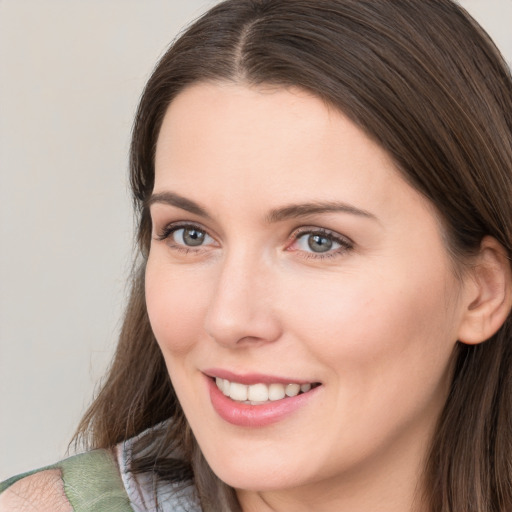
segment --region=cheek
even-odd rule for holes
[[[309,359],[319,362],[332,393],[331,405],[335,418],[345,417],[343,423],[333,419],[333,427],[340,442],[350,453],[363,452],[375,443],[388,443],[390,435],[398,435],[408,425],[421,423],[430,424],[428,418],[436,417],[446,398],[451,372],[451,356],[456,340],[453,335],[453,316],[446,310],[445,283],[442,279],[428,281],[421,273],[409,274],[403,280],[398,277],[391,279],[369,273],[363,278],[359,275],[347,276],[335,286],[310,284],[308,294],[293,293],[294,334],[307,346]],[[355,431],[362,444],[356,442],[352,436]]]
[[[197,277],[175,266],[171,268],[164,262],[159,261],[157,257],[150,255],[147,265],[145,283],[146,301],[149,319],[155,336],[164,354],[168,352],[179,354],[189,351],[197,340],[203,325],[204,313],[207,308],[207,291],[203,285],[199,283]]]
[[[346,275],[336,283],[318,281],[309,283],[307,294],[298,289],[288,294],[293,298],[293,306],[289,303],[294,319],[293,323],[295,332],[307,342],[310,352],[327,365],[332,366],[335,360],[345,373],[360,372],[366,368],[372,371],[379,365],[391,367],[407,359],[418,366],[430,360],[433,364],[450,352],[455,342],[454,328],[456,321],[453,314],[446,308],[447,300],[446,294],[452,285],[446,273],[430,272],[422,266],[422,271],[403,272],[386,275],[370,272]]]

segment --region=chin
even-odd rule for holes
[[[237,450],[228,451],[220,457],[218,453],[214,455],[206,453],[206,458],[213,472],[225,483],[231,487],[249,491],[272,491],[301,486],[313,478],[313,466],[293,458],[285,457],[274,448],[271,454],[264,451],[258,454],[250,450],[242,452]]]
[[[255,470],[246,466],[235,471],[223,469],[218,472],[214,471],[221,480],[232,488],[248,491],[259,492],[265,492],[281,490],[289,488],[298,487],[307,483],[302,479],[294,478],[293,475],[277,475],[269,470],[271,469],[267,467],[260,470]]]

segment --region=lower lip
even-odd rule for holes
[[[208,384],[211,402],[214,409],[221,418],[231,424],[244,427],[263,427],[278,422],[303,407],[315,396],[322,386],[318,386],[307,392],[293,397],[287,397],[276,401],[272,401],[262,405],[251,405],[235,401],[226,396],[221,392],[212,378],[207,377]]]

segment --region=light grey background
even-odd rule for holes
[[[0,400],[0,478],[62,459],[78,421],[106,369],[115,343],[126,293],[125,281],[129,271],[132,253],[132,216],[127,181],[127,155],[131,124],[138,98],[155,62],[180,29],[216,0],[0,0]],[[512,0],[460,0],[462,4],[482,23],[511,63],[512,59]]]

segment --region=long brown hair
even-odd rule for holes
[[[457,263],[477,250],[484,235],[495,237],[512,255],[512,79],[507,66],[489,37],[464,10],[450,0],[230,0],[220,3],[191,25],[175,42],[159,62],[144,91],[135,120],[131,150],[131,182],[138,219],[138,244],[140,251],[133,277],[133,286],[115,358],[103,387],[80,425],[78,433],[94,447],[108,448],[170,418],[165,427],[144,438],[145,456],[134,457],[132,471],[151,471],[160,478],[175,481],[194,480],[204,511],[240,510],[234,491],[218,480],[204,461],[177,400],[161,354],[150,327],[144,299],[144,270],[149,247],[151,225],[146,202],[153,189],[155,144],[167,105],[188,85],[203,80],[302,87],[341,111],[390,153],[404,178],[432,202],[443,222],[448,249]],[[452,386],[432,442],[425,470],[427,486],[425,500],[435,512],[510,512],[512,508],[512,324],[510,316],[494,337],[474,347],[457,343]],[[178,461],[171,455],[178,446],[183,457]]]

